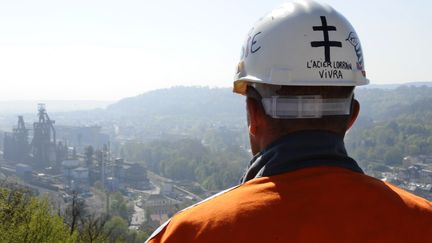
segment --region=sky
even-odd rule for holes
[[[156,89],[184,85],[219,87],[231,87],[235,68],[239,60],[241,46],[248,31],[259,18],[285,2],[280,0],[151,0],[124,0],[120,1],[102,0],[76,0],[72,1],[52,0],[0,0],[0,84],[0,100],[117,100]],[[432,14],[432,1],[424,0],[367,0],[361,1],[330,0],[325,1],[344,15],[355,28],[361,40],[368,77],[373,84],[400,83],[418,81],[432,81]]]

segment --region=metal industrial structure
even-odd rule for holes
[[[18,116],[18,124],[13,130],[11,134],[5,134],[4,139],[4,158],[7,160],[15,161],[20,163],[24,163],[29,161],[30,157],[29,156],[30,149],[30,145],[28,141],[29,130],[25,126],[23,116]]]
[[[32,167],[43,168],[56,165],[57,163],[64,158],[59,158],[59,155],[63,155],[62,151],[66,149],[62,144],[56,145],[56,131],[54,127],[55,121],[50,119],[48,115],[44,104],[38,104],[38,120],[33,123],[33,136],[30,144],[29,141],[29,129],[26,128],[23,116],[18,116],[18,123],[11,133],[6,133],[4,137],[4,159],[20,163],[31,163]]]
[[[31,144],[31,151],[33,155],[33,160],[34,164],[38,167],[48,166],[52,166],[56,161],[56,132],[54,126],[55,121],[50,119],[46,111],[45,104],[38,104],[38,121],[33,123],[33,138]]]

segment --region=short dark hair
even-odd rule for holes
[[[320,118],[308,118],[286,119],[279,119],[273,118],[267,115],[261,102],[261,96],[257,90],[253,86],[248,86],[246,94],[247,98],[254,100],[262,110],[263,114],[266,114],[266,119],[270,125],[272,132],[279,134],[285,134],[293,131],[306,130],[329,130],[336,131],[340,133],[345,133],[348,128],[349,119],[350,115],[342,115],[324,116]],[[276,95],[285,96],[310,95],[319,95],[323,98],[347,98],[353,93],[354,87],[352,86],[282,86],[276,93]],[[352,101],[350,114],[352,111],[353,101]]]

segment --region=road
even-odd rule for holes
[[[144,209],[137,205],[141,205],[142,203],[142,201],[140,197],[138,199],[134,200],[134,213],[132,217],[131,226],[130,224],[129,229],[138,229],[139,226],[144,222],[145,222],[145,213]]]

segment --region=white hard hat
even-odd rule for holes
[[[329,6],[312,1],[296,1],[298,2],[287,3],[276,9],[258,21],[248,34],[242,50],[241,59],[238,65],[233,88],[235,93],[245,94],[248,83],[295,86],[355,86],[369,84],[364,68],[362,49],[356,32],[349,22],[339,13]]]

